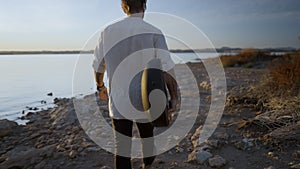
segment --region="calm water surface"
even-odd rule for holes
[[[60,54],[50,55],[0,55],[0,119],[7,119],[16,121],[21,124],[26,123],[18,118],[30,111],[30,107],[35,107],[39,110],[46,109],[54,106],[53,101],[54,98],[61,98],[65,97],[69,98],[73,96],[72,89],[72,82],[74,70],[79,56],[78,54],[68,54],[58,55]],[[171,55],[175,63],[198,62],[196,54],[186,53],[177,53]],[[92,82],[81,82],[86,87],[79,93],[84,94],[92,93],[96,90]],[[93,57],[90,53],[80,57],[79,64],[91,64]],[[199,55],[204,58],[218,56],[218,53],[200,53]],[[53,93],[53,96],[48,96],[47,93]],[[84,56],[85,60],[84,63],[81,63]],[[90,68],[89,73],[93,70]],[[90,76],[93,77],[92,72]]]

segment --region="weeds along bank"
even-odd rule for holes
[[[300,138],[300,52],[290,53],[279,56],[270,55],[270,54],[252,50],[247,50],[238,54],[236,58],[230,56],[226,56],[221,59],[225,67],[232,66],[237,66],[237,65],[245,67],[248,65],[256,65],[259,63],[263,63],[264,68],[268,70],[266,74],[260,75],[261,79],[259,83],[249,87],[247,90],[237,94],[229,99],[231,104],[243,104],[250,105],[256,110],[256,115],[254,119],[248,119],[246,125],[255,125],[266,134],[262,137],[269,141],[275,142],[292,141],[299,142]]]

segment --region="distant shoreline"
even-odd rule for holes
[[[24,55],[43,54],[93,54],[94,52],[94,50],[87,50],[83,51],[79,50],[57,51],[43,50],[39,51],[0,51],[0,55]],[[170,52],[173,53],[216,53],[214,52],[221,53],[238,53],[244,49],[242,48],[226,48],[222,47],[224,48],[209,49],[211,48],[205,49],[187,49],[189,50],[183,49],[171,49]],[[299,51],[300,49],[290,48],[266,48],[262,49],[254,49],[256,50],[268,52],[292,52]]]
[[[0,55],[26,55],[43,54],[93,54],[94,52],[94,50],[81,51],[77,50],[74,50],[70,51],[0,51]],[[171,53],[188,53],[201,52],[214,53],[217,51],[213,49],[197,50],[179,50],[175,49],[177,50],[170,50]]]
[[[25,55],[42,54],[81,54],[79,53],[84,54],[92,54],[93,52],[93,50],[89,51],[0,51],[0,55]]]

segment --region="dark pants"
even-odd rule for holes
[[[131,139],[126,141],[125,140],[120,138],[116,132],[114,132],[115,144],[115,150],[114,161],[115,169],[131,169],[131,160],[130,156],[131,152]],[[112,118],[114,131],[116,131],[131,138],[132,138],[132,132],[133,122],[129,120],[121,119],[113,119]],[[136,123],[140,134],[140,137],[143,138],[153,137],[153,132],[154,126],[150,123]],[[154,150],[154,140],[152,139],[151,138],[149,143],[149,139],[147,143],[146,143],[142,141],[142,148],[144,155],[147,150],[149,153],[149,149]],[[147,166],[152,164],[156,156],[153,156],[149,157],[143,158],[143,164]],[[127,156],[117,155],[119,154],[127,154]]]

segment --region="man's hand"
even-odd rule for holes
[[[107,89],[104,85],[103,79],[104,77],[104,71],[103,73],[96,72],[96,71],[94,72],[96,84],[99,98],[101,99],[99,100],[108,101],[108,98]]]
[[[178,105],[178,100],[176,99],[171,99],[169,103],[169,110],[167,110],[171,113],[176,111],[177,103]]]
[[[104,88],[98,91],[98,95],[100,99],[100,100],[104,101],[108,101],[108,98],[107,89],[105,86]]]
[[[169,112],[173,112],[176,111],[176,107],[178,102],[178,93],[177,89],[178,89],[177,83],[175,79],[172,77],[175,77],[175,74],[173,69],[169,70],[169,71],[164,73],[164,79],[166,83],[171,99],[169,105]]]

